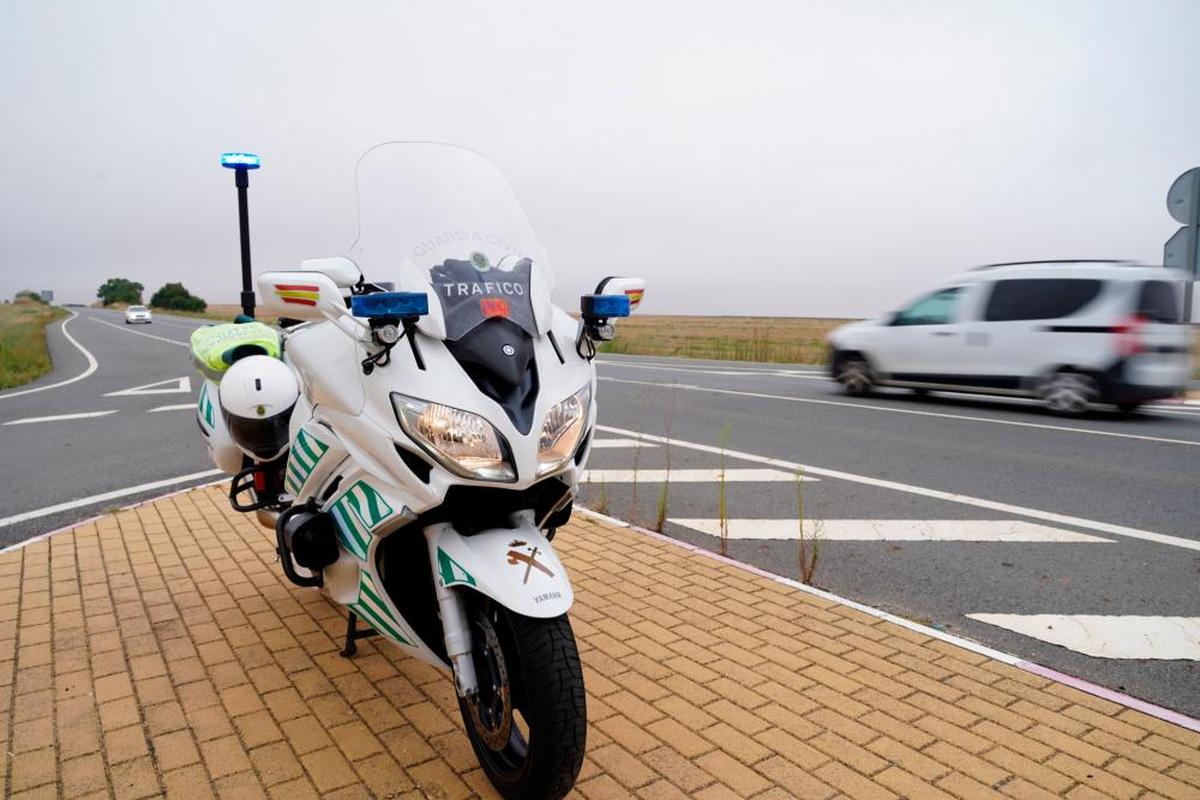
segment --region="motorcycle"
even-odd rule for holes
[[[198,331],[193,350],[205,376],[198,402],[198,421],[215,464],[232,474],[230,502],[274,530],[282,570],[296,585],[318,588],[349,610],[344,655],[353,656],[358,638],[378,635],[409,655],[451,672],[465,729],[480,763],[497,790],[507,798],[560,798],[571,789],[582,764],[586,733],[586,702],[580,660],[568,616],[573,600],[572,586],[553,545],[555,530],[568,521],[590,448],[596,417],[595,344],[613,338],[613,324],[639,304],[645,287],[639,278],[607,278],[582,301],[578,320],[552,303],[553,276],[545,253],[503,175],[476,152],[442,144],[392,142],[369,149],[357,162],[358,236],[347,256],[304,261],[299,270],[266,272],[256,279],[260,306],[279,318],[278,329],[252,322]]]

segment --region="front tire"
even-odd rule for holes
[[[1088,375],[1064,370],[1056,373],[1042,384],[1040,394],[1048,410],[1056,414],[1067,416],[1078,416],[1087,411],[1091,403],[1095,402],[1099,394],[1096,381]]]
[[[522,798],[560,799],[571,790],[582,765],[586,738],[586,705],[581,662],[567,615],[549,619],[530,618],[515,613],[483,597],[469,608],[474,659],[479,688],[478,696],[469,700],[459,698],[460,710],[471,745],[485,773],[502,796],[511,800]]]
[[[838,361],[835,376],[837,381],[841,383],[846,394],[859,397],[870,395],[874,383],[869,363],[859,355],[854,354],[841,357]]]

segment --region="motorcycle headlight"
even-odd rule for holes
[[[573,455],[582,435],[588,414],[591,396],[590,382],[573,395],[549,409],[539,436],[537,476],[543,475],[560,467]]]
[[[442,465],[458,475],[479,480],[510,482],[517,480],[508,445],[491,424],[481,416],[455,408],[393,393],[391,399],[398,421],[405,432]]]

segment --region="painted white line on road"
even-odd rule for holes
[[[67,324],[77,318],[78,314],[74,312],[70,312],[72,316],[62,322],[61,330],[65,338],[84,355],[88,365],[82,373],[71,378],[55,383],[38,387],[0,394],[0,399],[22,396],[71,384],[86,378],[95,372],[98,367],[98,363],[94,356],[73,337],[67,330]]]
[[[657,448],[659,445],[652,444],[634,439],[615,439],[597,439],[592,442],[591,449],[612,449],[635,448]]]
[[[188,393],[192,390],[190,378],[185,376],[177,379],[169,379],[135,387],[129,389],[111,392],[103,396],[128,396],[179,393]]]
[[[0,528],[65,511],[81,508],[144,492],[223,474],[221,470],[213,469],[124,488],[49,506],[0,519]]]
[[[184,342],[130,329],[129,326],[119,325],[103,320],[92,317],[91,320],[99,324],[105,325],[132,334],[187,348],[191,346]]]
[[[829,381],[828,373],[824,370],[768,369],[761,368],[723,369],[695,366],[679,366],[660,364],[652,364],[628,363],[605,360],[597,360],[596,364],[613,366],[624,368],[660,370],[690,373],[710,374],[720,376],[758,376],[781,377],[818,378]]]
[[[116,413],[117,409],[94,412],[87,412],[48,416],[23,418],[2,423],[6,426],[29,424],[70,420],[101,417]]]
[[[672,446],[720,455],[775,467],[794,473],[802,469],[806,475],[816,475],[853,482],[1005,513],[1037,519],[1047,522],[1072,526],[1196,551],[1200,551],[1200,541],[1119,525],[969,496],[814,466],[675,439],[670,439],[612,426],[597,425],[595,429],[616,435],[639,438],[658,443],[668,443]]]
[[[1200,660],[1200,617],[1075,615],[1041,614],[1030,615],[991,613],[966,614],[966,617],[1094,657],[1113,659]]]
[[[669,471],[660,469],[600,469],[586,470],[580,480],[585,483],[660,483],[668,481],[672,483],[720,483],[722,469],[673,469]],[[727,482],[796,482],[797,475],[771,469],[725,469],[723,478]],[[816,479],[806,476],[802,480],[811,481]]]
[[[851,408],[861,410],[923,416],[972,422],[1064,432],[1196,447],[1200,447],[1200,440],[1188,440],[1123,433],[1086,428],[1017,421],[948,413],[889,407],[855,402],[796,397],[690,385],[601,377],[600,381],[652,386],[668,389],[677,389],[760,399]]]
[[[184,410],[195,410],[198,404],[194,403],[189,403],[159,406],[149,409],[147,413],[151,413],[167,411]]]
[[[821,520],[805,519],[804,524],[804,538],[828,541],[988,542],[1001,543],[1110,543],[1114,540],[1017,520]],[[797,519],[729,519],[727,523],[727,536],[731,539],[772,540],[795,540],[799,538],[800,526]],[[714,536],[720,536],[720,519],[681,519],[669,518],[668,522]]]

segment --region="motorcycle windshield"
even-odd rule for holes
[[[393,281],[401,291],[426,291],[430,297],[430,314],[418,324],[424,333],[455,342],[490,318],[506,318],[533,337],[548,326],[553,275],[542,247],[509,184],[497,168],[473,150],[438,143],[390,142],[370,148],[358,161],[356,178],[358,198],[358,237],[349,253],[369,281]]]

